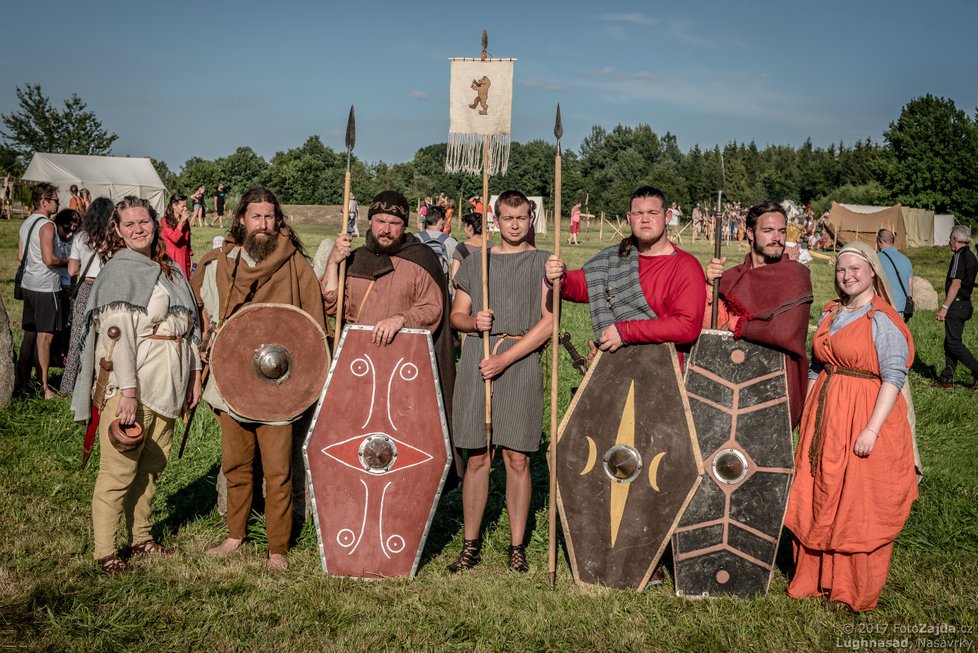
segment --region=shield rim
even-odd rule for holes
[[[310,499],[316,532],[320,560],[324,575],[356,579],[371,582],[383,581],[387,578],[369,578],[358,576],[342,576],[331,574],[328,568],[320,521],[317,499],[312,480],[308,452],[308,447],[317,423],[323,402],[333,377],[336,363],[340,358],[349,331],[373,331],[374,325],[346,324],[344,328],[335,354],[331,358],[328,374],[317,402],[302,449],[307,488]],[[446,454],[446,460],[431,508],[422,533],[421,544],[418,548],[408,578],[416,578],[417,571],[447,478],[453,460],[438,369],[431,332],[425,329],[403,328],[398,333],[425,334],[435,386],[441,425]]]
[[[729,597],[751,600],[736,594],[719,594],[713,595],[709,592],[695,593],[685,593],[680,588],[680,570],[678,562],[674,560],[673,567],[674,589],[676,596],[688,599],[705,599]],[[787,498],[786,500],[774,548],[775,555],[771,562],[763,596],[769,594],[770,586],[777,568],[777,552],[784,534],[784,526],[787,510]],[[782,370],[785,381],[785,395],[788,408],[787,415],[788,426],[787,437],[793,453],[795,449],[793,437],[793,431],[790,427],[790,419],[791,399],[787,389],[787,358],[783,352],[779,352],[782,362]],[[689,360],[692,363],[694,350],[699,346],[700,338],[705,335],[715,336],[725,340],[736,340],[734,333],[728,330],[718,329],[703,329],[694,346],[690,351]],[[789,491],[794,477],[794,467],[789,471],[784,473],[786,485]],[[687,365],[683,378],[684,384],[692,369],[691,365]],[[746,341],[755,346],[766,347],[758,343]],[[707,458],[712,457],[718,450],[710,452]],[[705,476],[711,472],[706,470],[704,477],[705,482]],[[675,534],[669,540],[674,541]],[[740,481],[745,481],[751,474]],[[721,447],[727,446],[725,442]]]
[[[676,349],[674,343],[650,343],[636,346],[666,346],[681,398],[696,469],[697,476],[676,514],[666,536],[653,557],[640,582],[633,591],[640,592],[644,591],[667,546],[671,543],[674,532],[686,509],[702,483],[704,475],[703,461],[683,377],[679,365]],[[582,587],[605,587],[598,584],[584,582],[580,578],[573,542],[569,529],[559,482],[558,481],[556,501],[573,578],[576,584]],[[561,420],[557,433],[557,438],[550,443],[550,447],[556,447],[566,428],[568,421],[584,392],[604,352],[599,350],[596,355]],[[550,455],[547,460],[553,460]]]
[[[327,342],[326,333],[312,317],[303,310],[290,304],[271,302],[260,302],[247,305],[229,317],[219,333],[215,336],[214,347],[218,342],[221,334],[228,323],[242,315],[246,314],[250,311],[267,308],[280,308],[290,310],[302,315],[315,330],[321,339],[328,363],[328,367],[332,367],[332,359]],[[229,413],[236,418],[242,418],[237,421],[268,424],[285,424],[294,422],[309,410],[311,404],[297,414],[283,417],[275,420],[257,419],[243,413],[230,405],[220,387],[219,376],[213,367],[210,374],[216,389]]]

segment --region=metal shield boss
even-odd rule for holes
[[[451,462],[451,450],[431,336],[427,330],[402,329],[387,347],[372,344],[373,328],[369,326],[347,324],[303,449],[323,569],[329,575],[374,579],[414,576]]]
[[[291,305],[271,303],[257,303],[246,306],[235,313],[226,321],[214,341],[210,356],[212,379],[231,414],[241,422],[276,423],[289,422],[300,416],[315,402],[321,391],[329,365],[329,355],[324,331],[307,313]]]
[[[783,353],[733,337],[729,331],[704,330],[693,349],[686,373],[686,387],[706,469],[706,477],[683,515],[672,541],[677,595],[692,596],[732,595],[746,598],[766,594],[772,576],[793,470],[793,460],[785,358]]]
[[[558,428],[557,465],[558,504],[573,575],[578,583],[641,590],[646,586],[687,503],[699,484],[704,471],[673,344],[652,344],[625,347],[614,353],[598,353]]]

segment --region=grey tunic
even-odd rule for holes
[[[541,319],[542,287],[545,263],[550,252],[535,250],[513,254],[498,254],[494,249],[489,252],[489,298],[494,317],[489,346],[498,354],[517,344],[515,339],[501,338],[504,334],[521,337]],[[523,452],[533,452],[539,448],[542,431],[543,381],[539,352],[533,352],[506,369],[492,384],[492,443],[496,445]],[[453,433],[456,447],[479,449],[485,446],[485,416],[484,383],[478,367],[483,355],[481,333],[469,333],[464,339],[454,394],[453,417]],[[472,315],[482,309],[481,256],[469,256],[462,263],[454,279],[455,286],[472,297]]]

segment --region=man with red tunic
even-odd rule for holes
[[[290,227],[274,194],[266,188],[257,187],[245,192],[236,210],[233,225],[221,248],[214,249],[202,258],[191,282],[205,324],[211,330],[248,303],[287,303],[304,311],[325,330],[323,305],[316,277],[296,233]],[[292,529],[292,485],[293,423],[260,423],[244,421],[230,411],[214,383],[206,385],[203,397],[215,412],[222,434],[222,470],[227,479],[227,511],[228,537],[220,544],[208,550],[207,555],[225,557],[241,547],[244,541],[253,498],[252,472],[256,455],[260,455],[265,484],[265,512],[268,547],[267,567],[271,570],[285,570],[289,566],[286,557]]]
[[[724,271],[725,257],[711,260],[706,269],[707,284],[720,277],[719,293],[720,297],[718,327],[732,331],[735,339],[744,339],[785,353],[792,428],[796,428],[800,420],[807,386],[808,366],[806,343],[811,305],[813,297],[809,271],[804,265],[789,259],[785,252],[787,216],[783,208],[776,203],[768,202],[750,207],[746,217],[746,232],[750,250],[743,263]],[[708,310],[703,325],[707,329],[711,323]]]
[[[579,270],[567,271],[563,261],[554,255],[549,258],[546,267],[547,281],[552,282],[561,277],[561,298],[576,302],[588,302],[596,341],[591,343],[592,357],[595,349],[614,352],[624,345],[673,342],[679,351],[680,362],[700,333],[706,298],[703,273],[697,260],[671,243],[666,229],[665,198],[663,191],[651,186],[642,186],[632,193],[627,218],[632,233],[620,243],[602,250]]]

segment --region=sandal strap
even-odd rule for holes
[[[456,561],[448,566],[449,572],[455,573],[464,569],[470,569],[481,563],[481,546],[478,539],[472,540],[464,540],[463,546]]]
[[[166,556],[173,553],[173,549],[162,545],[151,539],[132,546],[130,551],[134,555],[142,555],[140,554]]]
[[[509,558],[509,568],[510,570],[522,573],[529,571],[528,563],[525,551],[525,545],[512,545],[508,548]]]
[[[112,554],[99,559],[97,562],[100,572],[112,575],[127,571],[129,567],[125,561],[116,554]]]

